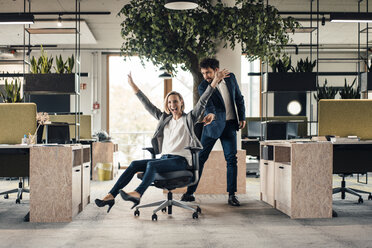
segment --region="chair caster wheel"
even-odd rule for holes
[[[197,212],[198,213],[202,213],[202,211],[200,207],[198,206],[196,210]]]
[[[154,214],[152,216],[152,221],[157,221],[157,216],[158,215]]]
[[[198,219],[198,212],[194,212],[192,216],[193,219]]]
[[[8,193],[7,195],[6,193],[4,196],[4,199],[8,199],[9,197]]]
[[[359,198],[358,201],[358,203],[363,203],[363,199],[361,198]]]
[[[18,204],[20,204],[20,199],[16,199],[15,203]]]
[[[338,217],[338,215],[336,211],[332,210],[332,217]]]
[[[368,197],[368,200],[372,200],[372,196],[371,193]]]
[[[166,206],[165,208],[164,208],[160,211],[165,212],[167,211],[167,210]]]
[[[134,212],[134,216],[140,216],[140,211],[139,210],[135,210]]]

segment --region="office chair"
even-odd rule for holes
[[[174,206],[186,209],[193,211],[192,218],[197,220],[199,212],[201,214],[201,209],[198,204],[194,203],[187,203],[179,201],[173,199],[173,195],[172,190],[177,188],[181,188],[193,185],[197,183],[199,179],[199,163],[198,154],[201,148],[191,147],[185,147],[191,152],[192,156],[192,165],[189,170],[168,172],[166,173],[156,173],[154,183],[151,185],[159,188],[164,189],[168,191],[166,200],[156,202],[148,204],[137,206],[134,213],[134,216],[139,216],[140,214],[139,208],[145,208],[149,207],[158,206],[157,208],[153,210],[152,221],[157,221],[157,212],[161,210],[162,212],[166,212],[168,209],[168,215],[172,214],[172,206]],[[200,139],[203,127],[203,123],[197,123],[195,126],[195,133],[198,139]],[[153,147],[149,148],[142,148],[150,152],[153,158],[155,158],[155,153]],[[144,174],[145,173],[138,173],[138,178],[142,179]]]
[[[70,140],[70,134],[69,125],[68,123],[60,122],[52,122],[54,123],[48,125],[47,128],[46,133],[46,137],[47,143],[67,144],[71,143]]]
[[[9,198],[9,194],[16,193],[17,193],[16,204],[20,204],[20,202],[22,199],[22,194],[25,193],[29,193],[29,189],[27,189],[23,187],[24,183],[24,179],[23,177],[19,177],[19,179],[18,188],[10,190],[3,192],[0,193],[0,195],[4,195],[4,199],[8,199]]]
[[[0,192],[0,195],[4,195],[4,199],[8,199],[10,194],[17,193],[16,204],[20,204],[22,197],[23,193],[29,193],[29,189],[24,188],[24,178],[29,176],[29,168],[28,164],[29,158],[29,153],[27,148],[23,149],[1,149],[0,153],[4,153],[0,162],[0,172],[0,176],[15,177],[19,179],[18,188],[16,188],[2,192]],[[1,166],[4,164],[10,164],[14,165],[10,168],[5,166]]]
[[[369,192],[357,189],[350,188],[346,187],[345,177],[347,176],[351,176],[353,174],[339,174],[340,177],[342,177],[341,186],[333,189],[333,194],[340,193],[341,191],[341,199],[345,199],[345,193],[348,193],[359,197],[358,202],[359,203],[363,203],[363,199],[361,195],[357,193],[361,193],[368,194],[368,200],[372,200],[372,196],[371,192]]]

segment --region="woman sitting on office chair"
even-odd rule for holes
[[[163,112],[153,105],[133,81],[131,74],[128,75],[128,82],[137,96],[149,113],[159,120],[157,129],[152,139],[152,143],[155,154],[161,153],[163,155],[158,159],[149,159],[133,161],[120,177],[109,193],[102,199],[96,199],[95,202],[98,207],[110,206],[107,211],[108,213],[115,202],[115,198],[119,192],[124,200],[133,202],[132,209],[139,204],[141,196],[154,180],[156,173],[162,173],[187,169],[191,162],[192,155],[190,151],[183,148],[188,146],[195,147],[203,147],[195,135],[193,127],[203,112],[208,100],[218,83],[224,78],[228,77],[228,70],[224,70],[218,72],[210,85],[201,97],[193,109],[187,114],[183,113],[184,107],[184,102],[181,94],[173,91],[167,94],[164,104],[165,111]],[[121,189],[127,185],[137,172],[145,172],[141,184],[132,192],[126,192]],[[205,117],[203,121],[207,125],[213,121],[215,115],[211,114]]]

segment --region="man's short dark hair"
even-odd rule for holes
[[[200,63],[200,68],[209,69],[207,68],[212,68],[214,70],[217,68],[219,68],[219,61],[217,59],[211,58],[204,58]]]

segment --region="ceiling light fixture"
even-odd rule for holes
[[[169,9],[176,10],[184,10],[193,9],[198,7],[197,1],[195,0],[166,0],[164,6]]]
[[[160,75],[159,74],[159,78],[166,79],[171,79],[172,77],[172,75],[165,71]]]
[[[57,24],[58,27],[62,27],[62,20],[61,16],[59,16]]]
[[[32,14],[26,13],[10,13],[12,14],[6,13],[8,14],[0,14],[0,24],[34,24],[34,17]]]
[[[354,22],[361,23],[372,22],[372,13],[348,13],[344,12],[346,13],[331,13],[330,16],[330,21],[333,22],[349,22],[353,23]]]

